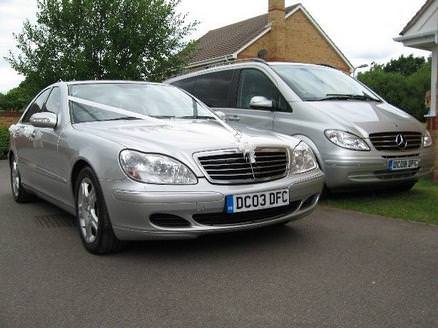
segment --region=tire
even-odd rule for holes
[[[85,167],[79,173],[75,185],[75,200],[77,224],[82,242],[87,251],[93,254],[98,255],[113,253],[121,250],[123,245],[121,241],[117,239],[113,231],[108,212],[105,203],[102,191],[96,175],[91,168]]]
[[[17,203],[26,203],[35,200],[35,196],[26,190],[24,188],[21,181],[21,176],[18,167],[17,162],[14,155],[11,155],[10,162],[10,180],[12,196]]]

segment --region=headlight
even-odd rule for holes
[[[427,130],[426,130],[424,135],[423,138],[423,147],[431,147],[433,142],[432,139],[430,132]]]
[[[292,150],[291,158],[290,169],[291,174],[298,174],[313,170],[317,167],[317,163],[313,152],[309,146],[302,141]]]
[[[361,138],[351,133],[346,132],[338,130],[326,130],[325,135],[331,142],[340,147],[345,148],[350,150],[361,151],[370,151],[370,149],[366,142]]]
[[[176,160],[165,155],[153,154],[148,154],[130,150],[123,150],[120,154],[120,163],[123,170],[130,178],[140,182],[153,184],[174,185],[188,185],[197,184],[197,178],[187,166]]]

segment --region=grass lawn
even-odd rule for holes
[[[434,183],[428,179],[421,179],[411,191],[405,192],[385,192],[367,193],[331,194],[321,201],[321,205],[331,207],[353,210],[361,212],[408,220],[421,222],[438,225],[438,184]]]

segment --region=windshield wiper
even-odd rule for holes
[[[149,115],[150,117],[158,119],[172,119],[176,118],[175,116],[161,115],[162,116],[158,115]]]
[[[140,118],[134,117],[118,117],[120,118],[115,118],[100,120],[103,121],[113,121],[128,120],[141,120]]]
[[[183,117],[178,117],[176,118],[183,119],[192,119],[209,120],[214,120],[216,119],[212,116],[181,116]]]
[[[373,101],[380,102],[382,101],[369,95],[364,93],[365,94],[359,95],[361,94],[327,94],[326,97],[318,99],[318,101],[342,100],[354,100]]]

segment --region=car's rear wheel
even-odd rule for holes
[[[10,179],[12,195],[15,201],[19,203],[23,203],[31,201],[35,198],[34,195],[25,190],[23,186],[22,187],[21,177],[15,156],[12,155],[10,162]]]
[[[114,234],[102,193],[98,180],[95,174],[89,167],[85,167],[80,172],[76,180],[75,191],[77,223],[82,241],[86,249],[93,254],[105,254],[115,252],[121,250],[122,244]]]

